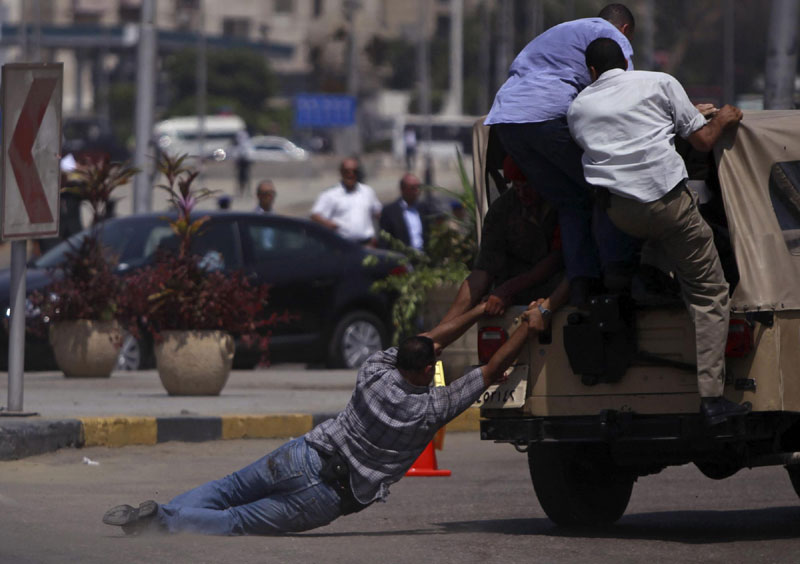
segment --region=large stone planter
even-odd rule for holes
[[[231,369],[235,346],[233,338],[227,333],[222,331],[165,331],[161,333],[162,340],[156,343],[154,349],[158,374],[165,389],[171,395],[219,395],[226,383]]]
[[[56,322],[50,329],[50,342],[58,366],[67,378],[108,378],[116,365],[122,338],[122,332],[118,323],[114,321],[73,320]]]
[[[464,375],[466,370],[478,364],[477,345],[477,324],[473,324],[463,335],[443,350],[439,359],[443,364],[445,380],[448,384]],[[423,325],[424,329],[431,329],[439,323],[454,301],[459,289],[460,285],[443,285],[429,290],[422,311]]]

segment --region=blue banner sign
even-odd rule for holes
[[[355,125],[356,100],[354,96],[327,94],[301,94],[294,97],[295,112],[295,127],[342,127]]]

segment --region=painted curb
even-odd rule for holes
[[[27,418],[13,419],[3,417],[0,421],[0,460],[11,460],[51,452],[66,447],[82,447],[82,423],[76,419],[55,420],[39,419],[32,420]]]
[[[337,414],[231,414],[222,416],[141,417],[135,416],[85,417],[61,420],[47,419],[0,419],[0,460],[12,460],[54,451],[66,447],[89,447],[94,446],[117,447],[137,445],[152,445],[169,441],[197,442],[227,439],[269,439],[301,436],[323,421]],[[479,430],[479,408],[470,408],[445,426],[449,432],[471,432]]]

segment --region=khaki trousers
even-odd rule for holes
[[[682,289],[683,297],[695,326],[699,393],[701,397],[722,396],[724,388],[725,368],[725,352],[729,319],[729,290],[713,239],[713,232],[699,213],[696,197],[683,182],[658,201],[645,203],[612,194],[609,199],[608,215],[614,224],[625,233],[657,244],[672,264]]]

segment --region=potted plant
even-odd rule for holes
[[[403,337],[415,334],[421,329],[431,327],[437,323],[447,310],[461,283],[468,274],[477,252],[474,190],[467,176],[461,155],[457,154],[459,171],[462,187],[460,192],[451,191],[440,187],[435,189],[459,201],[465,212],[463,219],[443,214],[428,219],[431,223],[430,231],[424,254],[383,232],[380,236],[390,249],[403,255],[402,262],[407,266],[405,275],[388,277],[372,284],[373,291],[387,291],[396,296],[392,310],[392,319],[395,330],[394,341],[399,342]],[[365,264],[377,261],[377,257],[366,257]]]
[[[119,296],[123,294],[122,280],[114,274],[116,259],[102,245],[102,221],[106,216],[112,202],[111,195],[116,188],[128,183],[138,170],[125,164],[103,161],[91,163],[75,172],[76,180],[62,190],[73,194],[89,205],[92,211],[92,224],[79,241],[66,255],[66,261],[53,272],[54,280],[44,291],[32,293],[31,300],[33,306],[41,309],[42,319],[49,323],[49,338],[57,364],[66,377],[109,377],[116,363],[122,336],[121,327],[117,318]]]
[[[197,203],[213,195],[211,190],[193,188],[198,172],[183,166],[186,156],[174,157],[162,155],[158,168],[167,181],[158,187],[165,190],[176,213],[175,218],[165,218],[180,242],[176,250],[159,249],[154,264],[133,273],[126,278],[127,288],[123,304],[132,331],[147,330],[153,335],[156,364],[160,379],[169,395],[219,395],[228,379],[234,354],[234,334],[247,344],[256,344],[263,350],[267,342],[263,329],[270,321],[261,317],[268,294],[266,285],[252,286],[242,272],[229,273],[219,269],[214,257],[200,257],[192,253],[192,240],[203,228],[208,216],[193,218],[192,213]]]
[[[436,189],[461,202],[465,211],[464,218],[459,219],[451,215],[445,215],[434,218],[424,253],[415,250],[384,232],[380,236],[388,242],[389,248],[404,255],[403,261],[407,266],[405,275],[388,277],[372,284],[373,291],[386,291],[396,296],[392,310],[395,344],[405,337],[433,327],[440,321],[453,301],[462,282],[468,274],[477,252],[474,191],[465,171],[462,158],[458,153],[458,164],[462,187],[461,193],[440,188]],[[448,381],[462,374],[463,368],[473,363],[472,347],[467,343],[474,343],[477,331],[473,328],[447,349],[447,357],[443,356],[445,375]],[[469,359],[458,352],[469,351]],[[378,260],[369,256],[365,261]]]

